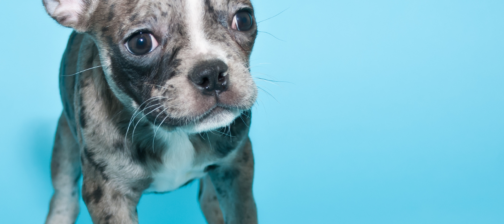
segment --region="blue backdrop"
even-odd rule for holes
[[[260,31],[252,58],[252,72],[255,77],[279,81],[271,82],[256,79],[261,88],[258,102],[253,111],[254,119],[251,132],[256,160],[256,175],[254,187],[261,223],[444,223],[504,223],[504,0],[362,0],[352,1],[318,0],[307,1],[295,0],[254,0]],[[52,143],[57,119],[62,109],[58,91],[58,67],[70,30],[59,26],[45,14],[41,0],[19,1],[1,0],[0,5],[0,143],[0,203],[1,223],[43,223],[52,191],[49,167]],[[196,200],[197,182],[178,191],[163,195],[145,195],[138,208],[141,223],[205,223]],[[77,224],[92,223],[83,203]],[[262,21],[285,10],[283,13],[269,20]]]

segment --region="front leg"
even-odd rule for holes
[[[229,162],[225,164],[222,164],[215,169],[209,172],[210,177],[214,186],[224,219],[226,224],[257,224],[257,211],[252,189],[254,170],[254,164],[251,143],[248,137],[244,144],[236,152],[236,156]]]
[[[107,177],[99,167],[92,167],[92,165],[88,163],[84,163],[83,170],[84,177],[83,190],[83,198],[85,203],[92,218],[94,224],[134,224],[138,223],[137,213],[136,209],[138,202],[145,187],[140,184],[136,184],[132,186],[128,186],[122,185],[111,180],[111,178]]]

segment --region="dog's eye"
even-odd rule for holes
[[[253,25],[253,19],[251,13],[247,11],[240,11],[235,14],[235,15],[232,22],[231,28],[235,30],[242,31],[247,31],[251,29]]]
[[[135,55],[143,55],[148,53],[155,49],[158,45],[157,41],[156,40],[153,36],[152,34],[144,32],[138,32],[130,37],[127,41],[126,46],[129,51],[130,52]]]

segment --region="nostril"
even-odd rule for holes
[[[223,83],[226,81],[226,75],[224,73],[220,73],[218,77],[218,83],[222,84]]]
[[[209,78],[205,77],[200,81],[201,82],[197,84],[201,86],[204,88],[209,88],[210,84],[210,82]]]
[[[211,60],[209,61],[203,61],[195,65],[189,75],[189,79],[195,84],[197,88],[201,90],[205,94],[215,94],[215,92],[219,93],[227,90],[228,80],[229,78],[227,72],[228,68],[226,64],[219,60]]]

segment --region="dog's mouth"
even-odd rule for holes
[[[187,133],[199,133],[213,130],[230,125],[237,117],[239,117],[243,110],[236,108],[228,107],[220,105],[216,105],[199,116],[182,118],[171,118],[168,114],[164,113],[158,114],[155,116],[151,115],[146,117],[157,127],[162,127],[168,130],[175,130],[177,129]]]
[[[152,88],[151,97],[140,106],[140,110],[146,111],[146,115],[151,124],[158,129],[161,127],[168,131],[179,130],[188,133],[198,133],[210,131],[228,126],[240,116],[242,112],[250,110],[255,102],[256,92],[255,86],[253,82],[247,83],[241,83],[237,81],[235,85],[228,86],[226,91],[221,91],[205,92],[197,88],[183,88],[188,81],[173,79],[173,86],[166,84],[167,88]]]
[[[182,130],[189,133],[198,133],[212,130],[227,126],[233,122],[241,113],[242,111],[238,109],[224,108],[226,107],[216,106],[210,110],[202,116],[194,120],[191,125],[186,125],[179,128]]]

